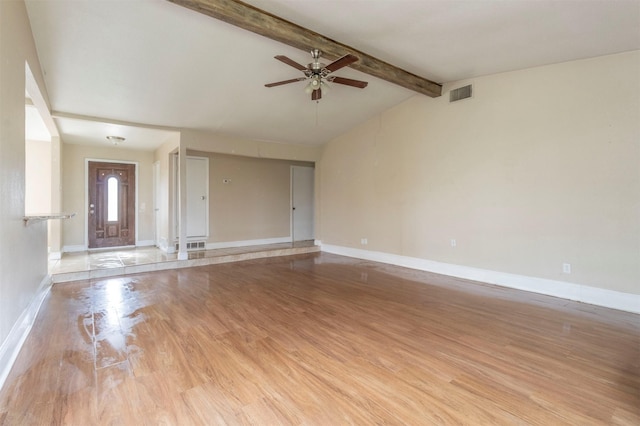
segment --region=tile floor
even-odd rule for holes
[[[202,266],[210,264],[231,262],[266,257],[280,256],[320,251],[319,247],[314,245],[314,241],[303,241],[301,242],[248,246],[188,252],[188,260],[177,260],[177,253],[168,254],[155,247],[143,247],[127,249],[116,249],[112,251],[93,251],[64,254],[61,260],[49,261],[49,271],[55,283],[136,273],[195,266]]]

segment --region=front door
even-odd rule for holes
[[[88,161],[88,190],[89,194],[88,219],[88,232],[89,248],[103,248],[135,245],[135,164],[129,164]]]

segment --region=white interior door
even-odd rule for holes
[[[208,182],[209,178],[208,167],[208,158],[187,156],[186,176],[187,198],[187,219],[186,224],[187,234],[187,238],[204,237],[208,237]]]
[[[291,166],[291,175],[292,199],[291,203],[292,207],[292,235],[293,241],[314,240],[314,167]]]

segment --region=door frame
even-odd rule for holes
[[[159,248],[161,247],[160,236],[161,232],[159,232],[160,220],[159,221],[160,211],[160,201],[161,197],[159,193],[161,176],[161,168],[160,161],[155,161],[152,165],[153,181],[153,207],[154,225],[154,245]],[[136,190],[138,186],[136,183]],[[137,225],[136,227],[136,233],[137,231]]]
[[[170,208],[171,216],[169,221],[170,231],[168,237],[168,245],[172,251],[169,252],[171,253],[175,252],[175,246],[179,243],[180,229],[180,180],[179,151],[174,151],[170,153],[170,187],[169,191],[170,195]]]
[[[89,162],[101,162],[125,164],[131,164],[135,165],[135,179],[136,183],[135,188],[135,212],[134,216],[135,234],[135,238],[134,245],[137,246],[138,242],[138,217],[139,211],[138,207],[139,203],[138,194],[140,184],[139,179],[139,162],[135,161],[131,161],[99,158],[85,158],[84,185],[85,190],[83,211],[84,215],[84,248],[88,251],[102,251],[111,249],[115,249],[118,247],[104,248],[95,248],[89,249],[88,246],[89,241],[88,230],[89,221],[87,211],[87,207],[89,204],[89,185],[88,181],[89,177]]]

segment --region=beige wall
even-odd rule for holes
[[[289,171],[292,164],[312,165],[320,156],[321,148],[317,146],[282,144],[278,143],[240,139],[212,133],[184,129],[181,133],[180,145],[190,153],[201,153],[210,157],[210,237],[208,242],[215,243],[290,237],[290,184]],[[233,183],[226,185],[221,183],[223,178],[231,178]]]
[[[8,361],[6,356],[12,352],[18,342],[8,342],[9,332],[15,327],[20,327],[21,319],[36,296],[40,285],[47,274],[47,229],[46,222],[35,223],[29,226],[24,226],[25,201],[25,62],[27,62],[46,101],[47,97],[25,7],[23,1],[0,1],[0,86],[0,308],[0,381],[3,368]]]
[[[112,147],[101,147],[70,144],[64,144],[62,185],[63,189],[63,211],[77,214],[75,218],[63,222],[63,250],[80,249],[83,245],[86,250],[85,231],[86,204],[85,200],[86,186],[85,159],[134,162],[138,162],[138,174],[137,189],[138,197],[137,212],[138,218],[137,243],[151,243],[154,239],[153,184],[152,166],[154,159],[154,151],[141,151]]]
[[[640,55],[638,51],[488,76],[444,86],[444,96],[435,100],[418,95],[328,143],[319,162],[320,196],[319,237],[326,244],[358,248],[535,277],[557,280],[635,294],[640,291]],[[448,89],[473,83],[474,98],[449,104]],[[562,274],[562,263],[572,264],[572,274]],[[368,238],[368,246],[360,245],[360,238]],[[452,248],[450,239],[456,239],[457,246]]]
[[[34,215],[55,213],[52,209],[52,187],[50,184],[52,173],[52,141],[42,141],[26,140],[25,146],[25,213]]]
[[[231,242],[275,238],[290,238],[290,165],[313,165],[312,163],[281,160],[272,160],[193,151],[188,151],[189,155],[209,158],[209,226],[210,232],[209,243]],[[230,183],[224,184],[222,179],[231,179]]]

